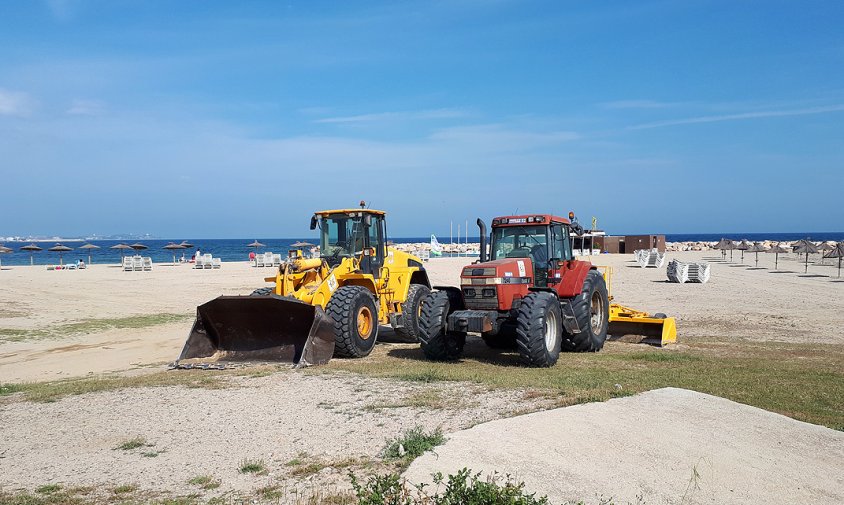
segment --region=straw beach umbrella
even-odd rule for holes
[[[754,252],[755,254],[755,266],[758,267],[758,253],[761,252],[766,252],[767,250],[761,243],[757,242],[756,242],[746,250],[749,252]]]
[[[33,243],[30,244],[22,247],[19,249],[25,251],[30,251],[31,263],[31,265],[34,265],[34,255],[33,257],[34,252],[40,251],[44,250],[42,248]]]
[[[735,246],[735,249],[741,250],[741,261],[743,265],[744,253],[745,251],[749,250],[751,246],[746,240],[742,240],[739,244]]]
[[[298,241],[292,244],[291,243],[291,247],[311,247],[316,245],[305,241]]]
[[[804,239],[797,242],[793,247],[794,252],[805,254],[805,268],[804,273],[807,273],[808,269],[808,260],[809,254],[818,252],[817,246],[812,242],[807,239]]]
[[[176,254],[175,251],[178,250],[184,250],[185,248],[184,246],[180,244],[176,244],[171,242],[164,246],[163,248],[171,251],[173,255],[173,264],[175,265],[176,263],[175,258]]]
[[[59,243],[47,250],[53,252],[58,252],[60,256],[60,265],[63,265],[63,253],[66,252],[72,251],[73,249],[69,247]]]
[[[844,241],[843,241],[836,244],[829,253],[826,254],[825,257],[832,258],[838,258],[838,277],[841,278],[841,273],[842,257],[844,257]]]
[[[120,250],[121,258],[121,262],[123,261],[124,255],[124,251],[132,248],[131,246],[121,243],[115,245],[110,247],[110,249],[115,249]]]
[[[821,242],[817,247],[820,254],[821,252],[821,264],[824,264],[823,259],[824,258],[826,253],[835,249],[835,247],[830,245],[827,242],[823,241],[825,242]]]
[[[87,250],[88,252],[88,264],[92,264],[91,257],[91,253],[90,251],[94,249],[99,249],[100,247],[93,244],[87,243],[79,247],[79,249]]]
[[[246,246],[249,247],[254,247],[256,250],[256,254],[259,247],[266,247],[266,245],[255,240],[251,243]]]
[[[734,249],[734,245],[732,241],[723,237],[714,247],[716,249],[721,250],[723,259],[726,259],[726,251],[729,250],[731,251],[731,260],[732,258],[732,250]]]
[[[0,254],[12,253],[14,251],[11,249],[0,245]],[[2,262],[0,262],[0,266],[2,266]]]
[[[788,252],[789,251],[783,248],[777,243],[776,245],[766,251],[766,252],[771,253],[775,253],[775,270],[777,270],[778,262],[778,254],[783,253],[783,254]]]
[[[145,245],[140,243],[136,243],[129,246],[135,251],[139,251],[148,249],[148,246]]]

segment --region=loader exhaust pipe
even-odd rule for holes
[[[480,254],[479,260],[482,264],[487,261],[487,229],[485,224],[482,219],[478,218],[477,222],[480,232]]]
[[[174,365],[178,368],[188,368],[209,363],[246,362],[287,362],[297,367],[327,363],[332,356],[334,349],[334,338],[331,325],[321,307],[282,297],[272,296],[221,296],[197,307],[197,316],[190,334],[178,359]]]

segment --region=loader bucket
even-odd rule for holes
[[[653,315],[616,304],[611,304],[610,309],[608,335],[617,338],[629,335],[643,336],[642,342],[662,347],[670,343],[676,343],[676,320],[672,317],[665,317],[659,314]]]
[[[321,307],[290,299],[273,296],[221,296],[198,307],[196,320],[175,366],[181,368],[206,367],[220,367],[219,363],[236,362],[289,362],[297,367],[322,364],[329,362],[334,350],[334,338],[332,328]]]

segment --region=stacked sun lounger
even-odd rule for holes
[[[670,282],[681,283],[691,282],[698,283],[706,283],[710,278],[710,265],[707,263],[684,263],[677,260],[673,260],[669,262],[667,269],[667,277]]]
[[[122,267],[124,271],[151,271],[153,266],[152,257],[131,256],[123,257]]]
[[[650,267],[661,268],[665,260],[665,253],[661,253],[656,249],[645,249],[634,251],[634,257],[639,266],[643,268]]]
[[[221,258],[217,258],[213,257],[211,253],[207,253],[202,255],[197,256],[195,259],[194,269],[217,269],[221,268]]]

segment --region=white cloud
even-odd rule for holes
[[[759,111],[754,112],[709,116],[704,116],[672,120],[660,121],[642,124],[628,127],[629,130],[638,130],[680,125],[740,120],[777,117],[795,116],[828,113],[844,111],[844,104],[837,105],[787,110]]]
[[[645,99],[639,99],[635,100],[622,100],[602,103],[598,105],[605,109],[646,109],[665,108],[677,105],[672,103]]]
[[[444,119],[465,117],[466,113],[463,110],[443,108],[439,109],[416,111],[402,111],[375,113],[347,116],[333,117],[314,120],[315,123],[333,124],[344,123],[355,123],[419,119],[423,120],[436,119]]]
[[[103,102],[95,100],[74,99],[70,108],[65,112],[70,115],[77,115],[98,116],[104,114],[106,108]]]
[[[28,94],[21,92],[12,91],[0,88],[0,115],[16,116],[21,117],[25,117],[31,114],[35,104]]]
[[[431,140],[453,143],[458,143],[465,146],[482,147],[491,151],[514,150],[521,150],[558,145],[567,142],[580,139],[580,135],[576,132],[562,131],[536,132],[512,129],[500,124],[454,127],[441,129],[430,136]]]

